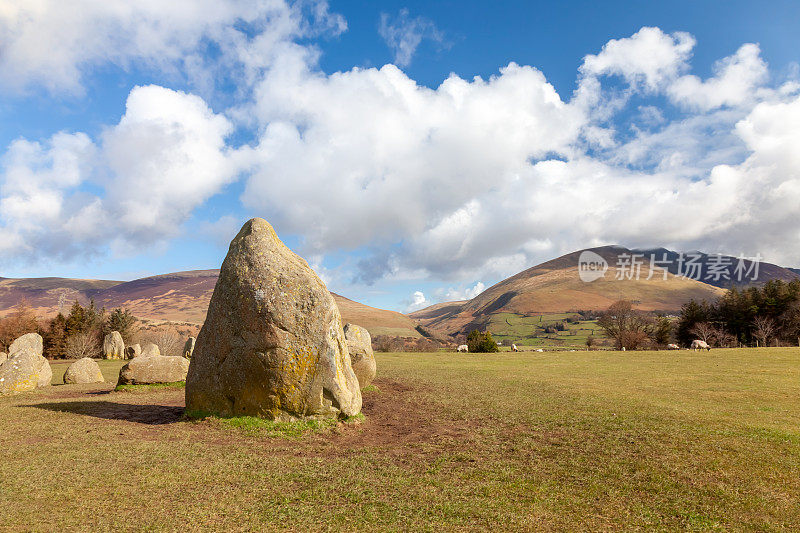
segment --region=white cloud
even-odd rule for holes
[[[408,300],[404,301],[407,305],[404,312],[408,313],[422,309],[432,304],[426,298],[422,291],[415,291]]]
[[[102,137],[103,154],[112,178],[106,183],[106,207],[113,216],[126,241],[148,243],[175,235],[180,224],[187,219],[196,208],[235,177],[235,168],[227,155],[225,139],[232,130],[232,124],[223,116],[215,114],[200,97],[156,86],[134,87],[128,98],[125,114],[117,125],[105,131]]]
[[[480,294],[486,289],[485,284],[479,281],[472,287],[459,288],[461,289],[450,287],[445,290],[441,289],[436,292],[437,300],[441,302],[450,301],[460,301],[473,299]]]
[[[15,141],[6,152],[0,183],[0,232],[6,251],[22,257],[38,255],[68,256],[98,249],[111,243],[118,252],[131,253],[174,236],[196,208],[234,178],[236,168],[228,155],[225,139],[232,127],[228,120],[212,112],[199,97],[156,86],[134,87],[129,96],[125,114],[117,125],[106,129],[99,144],[95,144],[83,133],[58,133],[43,145],[22,139]],[[89,192],[98,186],[103,192]]]
[[[409,66],[417,49],[425,38],[441,45],[445,42],[443,35],[431,20],[421,16],[411,17],[407,9],[401,9],[395,18],[386,13],[381,14],[379,33],[393,52],[395,64],[401,67]]]
[[[489,80],[475,78],[471,82],[452,75],[435,90],[420,86],[391,64],[379,69],[358,69],[327,76],[293,65],[292,71],[271,71],[256,91],[258,98],[254,112],[266,126],[258,144],[248,155],[254,168],[242,199],[249,208],[272,217],[284,231],[305,235],[307,248],[317,253],[400,239],[430,231],[444,220],[471,216],[472,201],[517,180],[530,159],[554,153],[570,154],[584,120],[580,111],[565,104],[538,69],[511,64]],[[460,241],[469,235],[455,233],[450,250],[457,255]],[[303,201],[288,203],[289,197]]]
[[[512,275],[538,261],[590,245],[617,243],[633,246],[659,245],[762,255],[789,264],[800,264],[800,236],[796,229],[799,184],[800,100],[796,83],[770,89],[767,68],[754,44],[719,62],[712,77],[703,81],[689,73],[694,38],[684,33],[667,34],[656,28],[644,28],[631,37],[610,41],[599,53],[587,56],[579,72],[579,90],[564,101],[538,69],[511,63],[489,79],[451,76],[435,89],[421,86],[394,65],[326,74],[317,67],[318,49],[295,42],[295,36],[314,31],[342,31],[344,22],[328,14],[323,3],[315,23],[275,4],[259,4],[259,9],[275,8],[279,25],[243,40],[221,17],[223,54],[247,66],[235,108],[213,111],[201,97],[156,86],[137,87],[130,93],[124,116],[95,140],[81,133],[62,133],[44,141],[16,140],[6,151],[0,183],[0,232],[7,260],[35,254],[72,255],[94,252],[112,243],[117,251],[141,250],[174,237],[200,207],[244,171],[243,208],[271,220],[282,233],[300,236],[302,252],[332,281],[347,278],[341,268],[324,271],[324,256],[359,249],[356,277],[360,283],[434,278],[455,287],[434,297],[467,297],[484,289],[481,281]],[[117,58],[100,57],[90,45],[87,53],[62,58],[70,75],[52,79],[66,87],[80,85],[83,66],[106,60],[122,63],[147,56],[124,52]],[[245,147],[231,148],[228,137],[235,126],[253,126],[257,137]],[[34,84],[45,65],[36,57],[19,81]],[[225,218],[196,229],[206,234],[236,224]],[[406,304],[419,309],[432,302],[418,290]],[[620,76],[619,85],[608,87],[607,76]],[[197,71],[214,76],[201,61]]]
[[[763,86],[768,77],[767,65],[760,56],[759,46],[755,44],[745,44],[732,56],[719,61],[714,67],[714,77],[704,81],[693,75],[683,76],[671,83],[667,93],[673,101],[686,107],[704,110],[714,109],[723,106],[736,106],[754,102],[754,92]]]
[[[582,76],[591,78],[612,75],[621,76],[633,88],[639,88],[650,91],[655,91],[663,87],[665,83],[675,78],[680,73],[688,68],[688,61],[696,41],[693,36],[685,32],[666,34],[657,27],[644,27],[630,37],[611,40],[603,46],[601,52],[595,55],[591,54],[586,56],[580,70]]]
[[[112,64],[127,69],[135,66],[154,69],[175,76],[185,76],[199,84],[212,83],[216,74],[227,74],[233,65],[238,65],[246,70],[265,66],[285,43],[294,38],[326,31],[338,33],[346,27],[342,16],[328,14],[326,2],[307,1],[289,5],[280,0],[241,2],[234,0],[174,0],[168,1],[86,0],[76,4],[59,0],[11,0],[0,5],[0,85],[18,91],[40,86],[54,93],[83,94],[83,76],[94,66]],[[221,51],[221,57],[209,61],[207,53],[211,47]]]

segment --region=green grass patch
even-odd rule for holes
[[[114,391],[123,392],[143,392],[155,390],[166,389],[185,388],[185,381],[179,381],[177,382],[147,384],[122,384],[115,387]]]
[[[361,389],[362,394],[363,393],[379,393],[381,392],[379,388],[375,385],[371,384]]]
[[[328,431],[336,427],[339,422],[348,425],[357,425],[363,423],[366,419],[365,415],[361,413],[339,420],[329,417],[312,417],[290,421],[278,421],[252,416],[230,417],[222,417],[199,411],[185,411],[185,417],[190,420],[199,421],[204,420],[219,426],[240,431],[252,436],[260,436],[272,438],[298,439],[309,433],[318,433]]]

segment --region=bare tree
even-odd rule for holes
[[[641,312],[633,309],[630,301],[621,300],[611,305],[598,319],[598,324],[610,338],[614,339],[617,349],[625,348],[631,350],[639,348],[646,343],[649,339],[652,328],[652,321]]]
[[[711,337],[717,347],[735,347],[736,343],[736,337],[730,333],[721,328],[713,328],[712,332]]]
[[[148,343],[156,344],[159,348],[161,355],[176,356],[184,355],[182,354],[184,342],[179,334],[172,328],[161,328],[159,329],[143,332],[138,336],[139,343],[143,346]]]
[[[753,323],[753,336],[759,341],[761,346],[768,346],[769,340],[773,338],[776,330],[776,326],[775,321],[771,318],[763,316],[755,316]]]
[[[95,335],[88,333],[81,333],[70,336],[67,340],[65,354],[66,358],[71,359],[80,359],[86,357],[99,357],[101,352],[101,348]]]
[[[688,331],[693,335],[700,340],[710,344],[714,337],[715,329],[712,325],[707,322],[698,322]]]

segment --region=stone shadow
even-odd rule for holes
[[[181,420],[184,412],[183,407],[158,405],[138,404],[131,404],[103,401],[69,401],[65,402],[57,402],[33,404],[26,406],[57,412],[64,412],[110,420],[120,420],[149,425],[160,425],[174,423]]]

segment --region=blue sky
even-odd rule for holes
[[[226,2],[174,2],[170,9],[118,1],[88,2],[78,11],[53,0],[36,7],[20,0],[0,9],[0,275],[7,277],[55,276],[126,279],[172,271],[218,267],[237,228],[249,217],[262,216],[271,222],[287,244],[310,261],[333,290],[371,305],[404,311],[443,300],[470,297],[489,285],[536,263],[579,248],[612,243],[755,255],[789,266],[800,266],[800,235],[796,228],[800,191],[796,147],[800,137],[798,65],[800,5],[795,2],[549,2]]]

